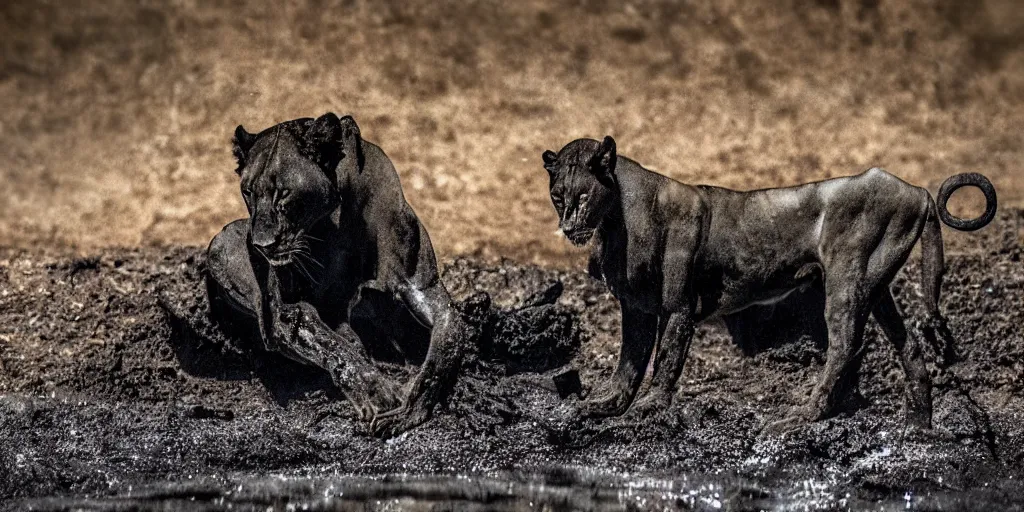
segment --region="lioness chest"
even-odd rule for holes
[[[636,239],[630,241],[627,234],[623,230],[603,237],[599,245],[591,256],[591,269],[593,276],[603,280],[612,294],[621,302],[630,304],[634,307],[654,313],[658,312],[660,308],[659,294],[661,275],[661,270],[654,260],[655,252],[644,248]]]

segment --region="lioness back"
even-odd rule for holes
[[[727,249],[736,251],[733,242],[755,242],[772,253],[785,247],[818,257],[823,233],[827,233],[826,224],[831,224],[835,227],[844,222],[856,222],[867,209],[875,215],[890,217],[919,216],[925,213],[931,198],[926,190],[910,184],[880,168],[872,168],[857,175],[834,178],[790,187],[745,191],[737,191],[718,187],[700,186],[700,190],[711,200],[711,238],[707,243],[721,252]]]

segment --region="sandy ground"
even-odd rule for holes
[[[0,4],[0,150],[0,246],[94,249],[99,247],[204,244],[228,221],[244,216],[227,140],[236,124],[256,131],[279,121],[331,111],[354,114],[368,139],[380,143],[397,165],[407,193],[443,256],[464,254],[556,265],[579,262],[579,254],[557,237],[539,154],[577,137],[616,136],[621,153],[681,180],[750,189],[849,174],[877,164],[934,192],[945,177],[959,171],[980,171],[994,180],[1004,205],[1024,205],[1024,11],[1012,0],[960,1],[790,0],[779,2],[714,1],[399,1],[326,0],[298,3],[209,1],[10,1]],[[978,208],[977,198],[967,197],[957,209]]]

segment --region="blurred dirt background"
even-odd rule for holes
[[[1004,205],[1024,206],[1024,11],[1015,0],[911,0],[657,1],[332,1],[246,3],[190,0],[88,2],[7,0],[0,5],[0,246],[87,251],[101,247],[206,243],[227,221],[244,216],[228,141],[237,123],[256,131],[283,120],[331,111],[354,114],[367,138],[383,146],[399,169],[409,200],[425,222],[442,256],[510,257],[525,262],[561,266],[581,256],[554,234],[556,223],[539,154],[580,136],[615,135],[622,153],[680,180],[749,189],[850,174],[876,164],[932,191],[952,172],[977,171],[992,177]],[[966,192],[953,209],[962,212],[979,208],[978,200]]]

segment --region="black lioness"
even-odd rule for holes
[[[425,422],[453,382],[460,364],[466,327],[439,278],[435,257],[428,234],[405,199],[398,176],[390,160],[378,146],[362,139],[354,119],[329,113],[316,119],[306,118],[284,122],[254,135],[237,126],[233,142],[243,194],[250,218],[232,222],[212,240],[208,252],[210,301],[225,302],[259,333],[267,349],[325,369],[362,415],[373,416],[372,431],[389,437]],[[393,347],[400,360],[423,364],[402,406],[378,415],[377,410],[396,405],[391,384],[379,376],[350,327],[352,310],[363,294],[371,290],[396,297],[420,324],[430,329],[429,346],[413,344]],[[394,318],[372,318],[372,322],[391,323]]]
[[[577,246],[596,238],[591,255],[590,274],[604,280],[621,305],[623,338],[616,377],[609,387],[583,404],[583,413],[589,416],[620,415],[633,403],[653,351],[657,349],[650,392],[637,404],[638,408],[663,408],[669,403],[685,362],[696,322],[780,300],[798,288],[816,283],[825,290],[825,312],[829,338],[826,365],[808,402],[774,425],[775,430],[833,415],[851,372],[856,372],[862,350],[862,334],[868,316],[872,313],[899,355],[906,375],[907,419],[913,426],[931,427],[930,379],[919,344],[909,337],[888,286],[920,238],[923,250],[922,285],[930,320],[926,335],[933,340],[936,327],[949,340],[938,305],[944,262],[939,218],[958,229],[971,230],[984,226],[995,216],[996,194],[988,180],[977,174],[956,175],[943,184],[937,208],[928,192],[875,167],[859,175],[786,188],[742,192],[708,186],[689,186],[648,170],[632,160],[617,155],[613,138],[607,137],[601,142],[584,138],[569,143],[558,152],[544,151],[543,162],[550,175],[550,193],[564,235]],[[967,184],[981,188],[987,197],[987,212],[977,220],[956,219],[945,210],[945,202],[953,190]]]

